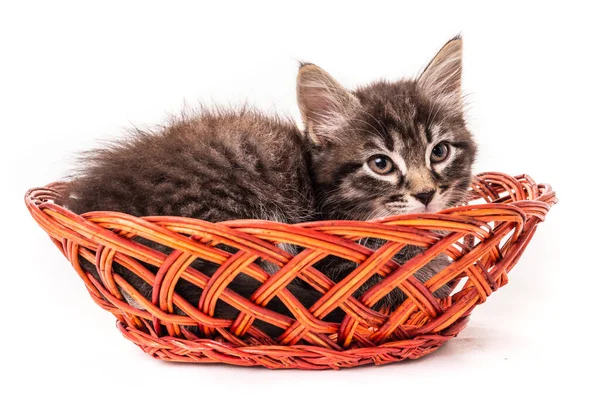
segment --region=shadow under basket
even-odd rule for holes
[[[557,199],[550,185],[535,183],[527,174],[514,177],[499,173],[483,173],[474,178],[468,204],[436,213],[400,215],[374,221],[322,221],[293,225],[257,220],[230,221],[214,223],[188,218],[160,216],[138,218],[122,213],[100,211],[77,215],[55,203],[64,185],[57,183],[28,191],[25,200],[30,213],[75,268],[95,302],[117,318],[117,327],[125,337],[154,357],[169,361],[199,363],[221,363],[272,368],[333,369],[419,358],[434,351],[464,328],[473,309],[508,281],[507,275],[518,261],[537,228]],[[360,266],[336,284],[312,265],[330,255],[352,261]],[[307,310],[285,286],[295,279],[301,280],[323,295]],[[423,284],[412,275],[440,253],[453,259],[448,266]],[[227,286],[240,273],[257,281],[259,288],[247,299]],[[375,311],[370,309],[396,287],[406,294],[406,300],[394,310]],[[114,270],[126,268],[145,281],[153,289],[149,301]],[[191,304],[175,291],[175,286],[181,279],[202,289],[199,303]],[[214,318],[214,310],[218,299],[240,311],[236,318],[229,319]],[[197,258],[221,265],[212,276],[207,276],[188,265]],[[401,266],[391,258],[405,246],[415,246],[423,250]],[[375,273],[385,277],[357,299],[351,295]],[[276,326],[284,333],[273,339],[262,332],[257,320]],[[362,238],[380,238],[386,243],[374,251],[360,244]],[[284,315],[265,307],[276,296],[290,312]],[[447,283],[454,288],[450,296],[438,300],[432,293]],[[264,259],[281,268],[272,276],[256,264]],[[325,316],[335,309],[345,314],[341,323],[327,322]],[[301,250],[295,257],[282,249],[282,242],[298,246]],[[81,267],[82,258],[95,265],[97,274],[91,274]],[[124,299],[123,292],[140,303],[144,309],[134,308]],[[155,248],[169,248],[167,254]]]

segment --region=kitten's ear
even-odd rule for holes
[[[430,62],[418,79],[419,86],[430,95],[447,100],[456,102],[457,107],[461,105],[462,46],[462,38],[457,36],[445,44]]]
[[[329,141],[334,141],[340,139],[339,135],[341,130],[350,117],[360,105],[358,99],[348,91],[323,69],[313,64],[304,63],[300,65],[297,80],[297,100],[305,127],[312,141],[316,144],[321,145]]]

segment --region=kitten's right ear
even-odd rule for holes
[[[461,85],[462,63],[462,39],[459,34],[444,45],[430,62],[417,81],[420,87],[426,91],[431,96],[448,101],[459,107],[461,106]]]
[[[339,134],[350,117],[360,105],[358,99],[348,91],[324,70],[314,64],[302,63],[299,69],[297,80],[297,100],[305,127],[311,140],[318,145],[322,145],[326,142],[340,140]]]

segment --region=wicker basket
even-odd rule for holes
[[[117,326],[123,335],[154,357],[169,361],[203,363],[221,363],[272,368],[333,369],[369,364],[382,364],[421,357],[434,351],[464,328],[473,309],[507,282],[507,275],[519,259],[538,226],[557,199],[550,186],[536,183],[526,175],[514,177],[498,173],[484,173],[474,178],[470,204],[433,214],[402,215],[375,221],[324,221],[293,225],[254,220],[215,223],[179,217],[137,217],[115,212],[92,212],[79,216],[54,203],[61,189],[60,183],[28,191],[25,200],[30,213],[72,264],[97,304],[117,317]],[[357,262],[361,265],[337,285],[311,265],[327,255],[333,255]],[[300,278],[324,295],[308,310],[284,287],[295,278]],[[112,268],[116,262],[137,274],[153,287],[152,302],[147,301]],[[412,274],[442,252],[455,261],[422,285]],[[227,289],[227,284],[241,272],[263,283],[249,300]],[[397,286],[408,296],[404,304],[390,312],[373,311],[369,308]],[[179,278],[204,289],[199,304],[190,304],[173,290]],[[425,251],[401,266],[389,260],[404,245],[419,245]],[[241,311],[236,320],[217,319],[212,316],[218,298]],[[187,266],[195,257],[222,264],[211,278]],[[267,336],[252,324],[256,317],[286,331],[275,340]],[[386,277],[357,300],[351,295],[375,272]],[[137,235],[175,250],[169,256],[133,241]],[[295,318],[277,313],[264,307],[274,296],[278,296]],[[375,251],[360,245],[357,240],[365,237],[383,238],[388,242]],[[278,265],[282,268],[272,276],[253,263],[259,257]],[[342,323],[324,322],[323,317],[338,306],[346,313]],[[101,281],[81,269],[78,254],[95,264]],[[454,285],[453,295],[443,299],[436,299],[431,293],[447,283]],[[294,257],[277,247],[278,242],[296,244],[306,249]],[[119,287],[144,305],[145,311],[132,307],[124,300]],[[215,247],[219,242],[240,249],[232,254]],[[158,274],[151,273],[140,261],[159,267]],[[199,326],[199,337],[182,327]],[[176,304],[186,315],[173,312]]]

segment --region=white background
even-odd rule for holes
[[[486,2],[467,4],[457,1],[436,4],[420,1],[385,3],[371,0],[359,3],[289,2],[197,3],[99,2],[95,5],[57,2],[2,2],[0,8],[0,137],[2,184],[0,306],[0,397],[137,398],[311,398],[479,398],[570,393],[571,398],[597,398],[598,331],[593,325],[598,316],[596,230],[598,166],[599,48],[598,10],[572,0],[564,3]],[[316,62],[349,87],[383,77],[390,79],[416,75],[441,46],[460,31],[464,36],[464,89],[470,100],[469,123],[481,149],[476,171],[495,170],[515,174],[526,172],[540,182],[550,182],[562,200],[550,213],[516,269],[510,275],[510,283],[473,312],[469,327],[437,352],[418,361],[334,372],[273,371],[225,366],[175,365],[154,360],[123,338],[114,325],[114,318],[93,303],[73,270],[29,216],[22,201],[26,189],[55,181],[66,173],[75,153],[94,145],[101,138],[119,137],[127,126],[161,123],[169,112],[178,112],[186,102],[249,103],[298,116],[294,95],[297,60]]]

